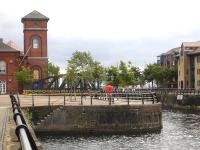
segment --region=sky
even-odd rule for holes
[[[49,60],[60,67],[62,72],[66,69],[67,63],[75,50],[84,51],[90,51],[90,52],[94,59],[100,62],[105,66],[114,65],[118,65],[120,60],[126,61],[132,61],[135,66],[142,68],[144,68],[147,64],[156,62],[157,56],[173,48],[180,46],[182,42],[188,41],[196,41],[200,40],[200,21],[199,17],[200,11],[200,0],[56,0],[20,0],[16,1],[12,0],[1,0],[0,19],[0,37],[4,39],[4,42],[13,41],[23,50],[23,26],[20,19],[34,10],[36,10],[50,18],[48,25],[48,52]]]

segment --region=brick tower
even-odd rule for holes
[[[47,23],[49,19],[49,18],[38,12],[39,11],[34,10],[34,11],[23,17],[21,20],[24,26],[23,33],[24,31],[24,56],[27,56],[27,64],[33,71],[34,79],[40,79],[45,77],[45,69],[48,62],[47,45]]]

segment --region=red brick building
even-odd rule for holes
[[[0,94],[19,91],[19,87],[17,82],[14,77],[14,73],[19,70],[21,66],[25,65],[30,67],[32,69],[33,73],[35,79],[40,79],[45,77],[45,74],[44,74],[46,66],[48,62],[47,37],[47,23],[49,19],[45,16],[37,11],[33,11],[21,19],[21,23],[22,22],[24,26],[23,30],[24,34],[24,51],[23,53],[13,48],[12,48],[3,42],[3,39],[0,39]]]

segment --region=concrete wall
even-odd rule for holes
[[[162,127],[162,115],[161,104],[155,104],[153,105],[149,105],[127,106],[67,106],[60,109],[55,110],[37,125],[36,124],[35,129],[36,133],[62,133],[66,132],[71,133],[87,133],[115,133],[119,134],[122,133],[143,132],[155,130],[160,130]],[[40,109],[41,112],[44,109]]]
[[[198,113],[199,115],[200,111],[200,96],[198,95],[183,95],[183,99],[181,100],[177,100],[177,95],[173,95],[171,94],[169,95],[165,94],[161,95],[157,94],[157,95],[161,101],[164,109],[170,109],[174,111],[179,111],[187,113]]]

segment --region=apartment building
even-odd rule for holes
[[[182,89],[187,88],[192,88],[199,89],[200,87],[200,41],[196,41],[198,42],[184,42],[182,43],[178,59],[178,88]]]

